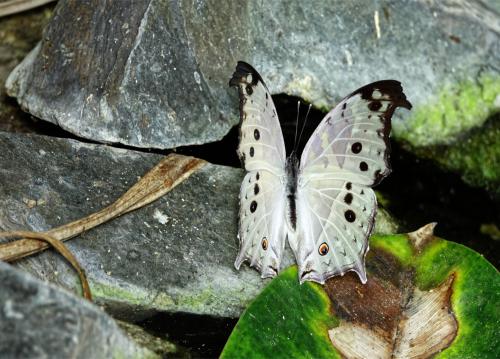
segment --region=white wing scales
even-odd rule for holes
[[[229,85],[238,87],[240,99],[240,113],[241,121],[238,154],[248,172],[243,181],[240,191],[240,212],[239,229],[240,251],[234,265],[239,269],[241,263],[247,260],[260,271],[263,278],[275,276],[278,272],[282,253],[284,248],[286,233],[284,226],[286,198],[284,185],[286,156],[284,142],[275,107],[268,90],[260,76],[251,66],[243,62],[239,62]]]
[[[286,155],[283,137],[274,105],[268,90],[259,74],[250,65],[239,61],[229,85],[238,87],[240,99],[240,142],[238,153],[247,171],[240,190],[240,218],[239,227],[240,251],[235,263],[237,269],[245,260],[261,272],[262,277],[272,277],[278,273],[286,236],[298,262],[300,281],[309,280],[324,283],[329,277],[355,270],[364,284],[367,280],[364,261],[368,246],[368,238],[373,227],[377,204],[375,194],[370,187],[377,184],[390,173],[389,156],[389,138],[391,117],[397,107],[411,108],[411,104],[407,101],[399,82],[390,80],[376,82],[359,89],[348,96],[326,115],[309,140],[301,156],[294,202],[286,186],[290,176],[286,168]],[[291,212],[296,212],[296,229],[289,225]]]
[[[297,217],[299,224],[298,260],[300,280],[311,280],[322,283],[331,276],[342,274],[350,270],[355,271],[363,283],[367,281],[364,261],[368,246],[368,238],[373,227],[377,204],[375,195],[371,187],[390,173],[389,156],[390,149],[389,144],[390,122],[394,110],[399,106],[411,108],[411,104],[406,100],[399,82],[388,80],[370,84],[354,92],[328,113],[310,138],[302,154],[297,195]]]
[[[248,260],[252,266],[259,270],[263,278],[275,276],[278,272],[282,253],[284,248],[286,232],[284,226],[284,187],[276,176],[267,171],[252,171],[247,173],[243,181],[240,192],[240,233],[240,252],[236,260],[235,265],[238,269],[243,261]]]

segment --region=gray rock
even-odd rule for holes
[[[86,270],[94,299],[115,314],[125,319],[139,319],[155,311],[178,311],[236,318],[265,284],[256,271],[246,267],[237,272],[233,265],[238,249],[236,233],[239,185],[243,177],[243,170],[207,164],[165,196],[150,205],[95,228],[68,242],[68,246]],[[112,203],[160,160],[161,156],[66,140],[37,136],[16,135],[0,132],[0,228],[4,230],[25,229],[41,231],[56,227],[94,212]],[[72,269],[57,254],[48,251],[17,262],[16,264],[34,275],[75,291],[79,290],[79,282]]]
[[[132,320],[144,318],[157,311],[184,312],[236,318],[267,282],[254,270],[245,265],[238,272],[233,265],[238,251],[237,230],[238,194],[244,170],[207,164],[156,202],[88,231],[66,243],[86,271],[95,301],[104,306],[117,317]],[[112,203],[160,160],[161,156],[68,140],[29,135],[18,135],[0,132],[0,222],[0,230],[27,230],[44,231],[83,217]],[[16,262],[18,266],[38,277],[52,282],[75,292],[79,292],[79,282],[72,268],[54,252],[49,250]],[[376,230],[384,233],[394,227],[393,221],[382,211]],[[287,246],[282,269],[295,262]]]
[[[424,1],[400,1],[386,5],[362,2],[249,1],[243,4],[202,1],[135,1],[133,8],[117,1],[104,5],[102,1],[66,1],[59,2],[55,16],[43,35],[44,39],[11,75],[7,83],[8,91],[32,114],[55,123],[80,136],[106,142],[118,142],[132,146],[168,148],[219,140],[237,120],[235,95],[226,85],[237,60],[243,59],[254,64],[266,78],[272,93],[285,93],[299,96],[327,110],[342,97],[358,87],[374,80],[392,78],[402,81],[408,97],[416,107],[407,120],[394,121],[395,136],[416,146],[447,144],[471,128],[481,125],[498,106],[500,43],[499,8],[496,2],[450,0],[432,3]],[[481,106],[461,112],[470,97],[474,98]]]
[[[113,320],[101,310],[87,301],[76,297],[62,290],[41,281],[0,261],[0,334],[0,352],[2,358],[139,358],[154,358],[159,357],[152,352],[138,346],[124,335]]]

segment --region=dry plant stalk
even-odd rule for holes
[[[24,237],[32,239],[35,239],[47,242],[49,244],[71,264],[76,271],[79,277],[82,288],[82,294],[87,300],[92,301],[92,297],[90,289],[85,272],[69,249],[65,246],[63,242],[56,239],[46,234],[42,233],[33,232],[27,231],[14,231],[10,232],[1,232],[0,236],[7,238],[14,237]]]
[[[170,154],[152,169],[114,203],[103,209],[88,216],[62,226],[41,233],[24,231],[21,239],[6,243],[0,244],[0,260],[10,262],[41,251],[49,247],[46,238],[49,237],[59,241],[64,241],[74,237],[86,231],[121,215],[144,206],[156,200],[168,192],[205,164],[205,160],[174,154]],[[11,233],[22,233],[20,232],[0,232],[0,236],[12,236]]]
[[[46,4],[56,0],[8,0],[0,2],[0,17],[2,17],[26,11]]]

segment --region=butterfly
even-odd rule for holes
[[[392,171],[389,165],[391,117],[397,107],[411,108],[400,83],[394,80],[378,81],[360,88],[346,97],[324,117],[307,142],[299,160],[295,152],[286,157],[284,140],[274,103],[268,89],[259,73],[249,64],[239,61],[228,85],[238,87],[240,103],[240,140],[237,152],[247,172],[243,180],[240,191],[239,232],[240,250],[235,263],[237,270],[245,260],[260,271],[262,278],[275,277],[278,273],[286,239],[294,253],[298,266],[300,283],[309,280],[323,284],[328,278],[351,271],[356,272],[362,283],[366,283],[365,257],[368,250],[368,239],[373,228],[377,205],[376,195],[371,187],[376,185]]]

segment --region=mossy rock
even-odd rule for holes
[[[432,159],[445,169],[459,173],[464,181],[473,186],[485,188],[491,193],[500,196],[500,77],[495,73],[485,73],[474,80],[466,80],[443,86],[436,96],[433,102],[423,105],[415,106],[407,120],[394,123],[394,134],[396,139],[417,156]]]
[[[500,300],[500,278],[496,269],[480,255],[461,245],[432,236],[434,224],[430,224],[413,233],[401,235],[373,236],[370,242],[370,251],[367,257],[368,283],[363,286],[352,273],[330,279],[324,286],[309,282],[298,284],[296,267],[289,268],[269,284],[247,309],[240,319],[223,350],[222,358],[264,358],[268,357],[299,358],[406,358],[410,357],[467,358],[500,358],[500,345],[497,331],[500,324],[500,315],[498,307]]]

